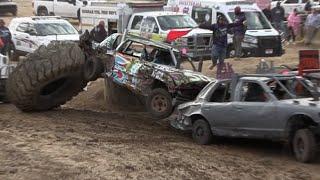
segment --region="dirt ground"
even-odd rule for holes
[[[130,110],[130,106],[123,108],[114,107],[104,101],[103,80],[99,79],[89,85],[88,89],[62,107],[52,111],[37,113],[23,113],[10,104],[0,104],[0,179],[129,179],[231,179],[238,180],[265,179],[270,180],[307,179],[320,180],[320,157],[314,164],[303,164],[295,161],[286,147],[277,143],[266,141],[235,139],[222,139],[210,146],[199,146],[193,142],[189,133],[183,133],[172,129],[169,125],[170,118],[162,121],[153,121],[144,111]],[[287,47],[285,56],[274,58],[266,58],[266,60],[273,60],[277,65],[284,64],[294,65],[298,63],[298,50],[307,48],[299,45]],[[240,61],[228,60],[237,72],[246,73],[253,73],[260,58],[247,58]],[[30,0],[16,0],[19,5],[18,16],[32,16],[31,4]],[[207,70],[209,62],[205,62],[204,73],[213,77],[214,72]],[[320,48],[319,38],[315,45],[309,48]],[[4,18],[8,23],[12,17],[8,15]]]

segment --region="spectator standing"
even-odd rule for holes
[[[208,68],[211,70],[218,64],[223,64],[226,56],[227,48],[227,35],[231,28],[238,26],[240,25],[233,23],[228,24],[226,19],[222,16],[220,14],[217,19],[217,23],[215,24],[209,25],[205,23],[200,25],[199,27],[204,29],[208,29],[212,31],[213,31],[213,36],[212,55],[212,65]]]
[[[308,12],[309,14],[311,12],[311,8],[312,6],[310,0],[307,0],[307,1],[304,7],[304,11]]]
[[[271,6],[272,5],[268,5],[268,7],[264,9],[263,10],[264,15],[265,15],[270,22],[272,22]]]
[[[105,28],[105,23],[104,21],[100,21],[98,25],[92,29],[90,33],[91,37],[93,37],[93,40],[99,43],[101,43],[108,35],[108,34]]]
[[[296,8],[290,13],[290,15],[289,15],[287,20],[288,22],[288,41],[290,41],[292,39],[293,42],[295,42],[296,34],[297,36],[299,28],[301,21],[301,19]]]
[[[11,38],[12,37],[10,31],[5,25],[5,23],[3,19],[0,19],[0,37],[3,43],[3,47],[1,48],[0,49],[0,53],[4,55],[6,55],[9,50],[10,50]]]
[[[281,6],[281,2],[279,2],[281,1],[277,2],[276,7],[275,7],[271,10],[272,22],[276,30],[280,31],[278,32],[284,32],[285,34],[285,27],[284,23],[285,15],[285,11],[283,7]]]
[[[316,6],[312,7],[312,13],[308,15],[305,24],[305,43],[306,45],[310,45],[312,41],[312,40],[316,35],[320,27],[320,15],[319,10],[320,12],[320,6]]]
[[[235,60],[239,60],[242,54],[242,44],[246,30],[246,25],[245,27],[246,22],[246,18],[244,13],[240,11],[242,10],[241,9],[238,5],[234,10],[235,15],[234,26],[235,24],[234,31],[233,42],[235,49]]]

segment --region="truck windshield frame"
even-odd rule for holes
[[[159,23],[161,29],[165,31],[173,29],[179,29],[190,28],[194,28],[198,26],[196,22],[188,15],[165,15],[163,16],[158,16],[157,19]]]
[[[247,11],[243,12],[245,13],[247,24],[247,30],[257,30],[268,29],[272,29],[271,25],[270,24],[266,18],[261,12],[257,11]],[[235,18],[234,12],[228,12],[228,14],[230,17],[233,22]]]

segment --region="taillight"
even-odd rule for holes
[[[167,36],[167,42],[169,42],[169,43],[177,39],[178,38],[179,38],[187,34],[191,31],[191,29],[185,30],[181,30],[173,29],[175,30],[170,30]]]
[[[34,2],[32,2],[32,6],[34,9]]]

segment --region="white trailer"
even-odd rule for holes
[[[138,12],[156,11],[163,10],[164,2],[160,1],[142,0],[138,1],[130,0],[125,0],[120,3],[117,1],[95,1],[97,2],[92,1],[90,6],[82,7],[80,11],[81,27],[83,29],[90,29],[97,24],[101,20],[105,21],[106,28],[110,34],[117,32],[123,33],[125,29],[132,14]]]

